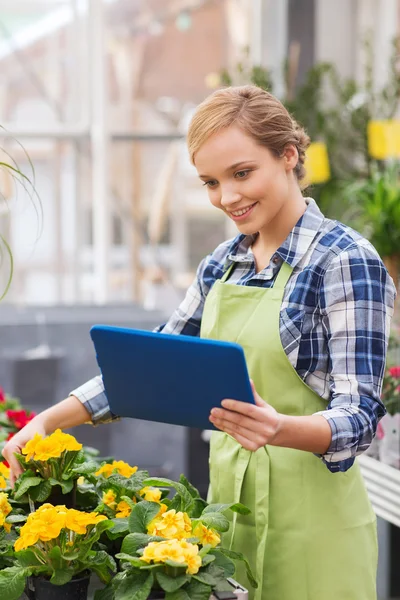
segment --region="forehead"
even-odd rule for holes
[[[237,127],[231,126],[220,131],[209,137],[201,146],[195,156],[195,166],[199,172],[208,172],[211,168],[214,171],[218,169],[225,169],[236,163],[244,161],[256,160],[262,156],[267,150],[255,142],[256,141]]]

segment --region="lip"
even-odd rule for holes
[[[246,212],[239,216],[235,216],[232,212],[229,212],[230,217],[235,221],[241,221],[247,219],[253,211],[257,204],[257,202],[252,205],[249,208]]]

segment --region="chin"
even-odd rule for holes
[[[258,234],[259,230],[256,225],[252,224],[244,224],[246,223],[241,224],[234,222],[238,230],[241,234],[248,235],[253,235]]]

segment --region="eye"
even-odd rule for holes
[[[250,172],[250,170],[248,169],[246,170],[242,170],[235,173],[235,177],[240,179],[244,179]]]
[[[212,188],[216,187],[218,184],[219,183],[215,180],[210,180],[203,183],[203,186],[208,186],[206,187]]]

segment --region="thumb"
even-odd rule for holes
[[[266,402],[261,398],[257,391],[255,387],[255,385],[252,379],[250,379],[250,382],[254,398],[255,402],[257,406],[265,406]]]

